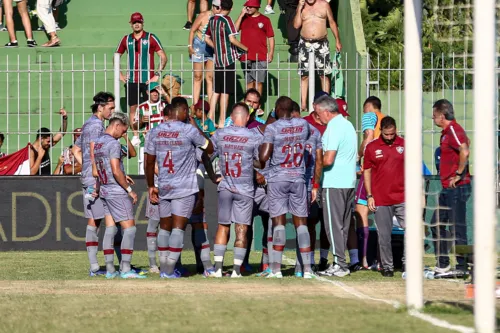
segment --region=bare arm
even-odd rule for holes
[[[363,140],[359,148],[358,155],[360,158],[364,156],[364,152],[366,145],[372,141],[373,141],[374,135],[374,130],[370,129],[368,129],[364,131],[363,136]]]
[[[371,182],[371,167],[370,169],[366,169],[363,171],[364,179],[364,185],[367,195],[372,195]]]
[[[37,158],[35,161],[35,154],[33,150],[31,148],[30,150],[30,175],[35,175],[38,173],[42,159],[44,155],[44,153],[42,154],[39,153]]]
[[[146,153],[145,156],[145,164],[144,168],[148,188],[154,188],[155,184],[154,183],[154,179],[156,163],[156,155],[150,155]]]
[[[127,76],[123,75],[123,74],[120,69],[120,81],[122,81],[122,83],[126,83],[127,79],[128,74]],[[123,54],[121,53],[120,53],[119,53],[120,55],[120,59]],[[113,58],[113,66],[115,61],[114,58],[113,56]]]
[[[275,46],[275,38],[273,37],[269,37],[271,38],[268,38],[269,43],[269,47],[268,62],[272,62],[274,56]]]
[[[323,170],[323,159],[321,158],[323,155],[323,150],[321,149],[316,149],[316,159],[315,163],[314,182],[315,184],[319,184],[320,183]]]
[[[56,145],[63,137],[66,133],[67,129],[67,115],[65,110],[61,108],[60,113],[62,116],[62,124],[60,130],[59,128],[59,132],[54,135],[52,139],[52,146]]]
[[[205,16],[205,14],[199,14],[193,23],[189,33],[188,42],[188,48],[189,52],[191,55],[194,54],[194,50],[192,46],[195,34],[201,25],[201,23]]]
[[[160,71],[164,71],[162,70],[166,67],[167,61],[168,61],[167,56],[164,50],[163,49],[158,51],[157,50],[157,54],[160,58],[160,64],[158,70]]]
[[[323,163],[323,167],[328,167],[333,165],[334,163],[337,151],[335,150],[330,150],[325,153],[324,153],[322,161]]]
[[[334,19],[332,11],[329,4],[327,2],[325,5],[326,8],[328,21],[333,34],[334,34],[336,41],[336,52],[340,52],[342,47],[339,34],[338,27]]]
[[[58,161],[58,164],[57,164],[55,169],[54,170],[53,174],[56,175],[62,174],[61,173],[61,169],[63,165],[64,160],[63,156],[61,156]]]
[[[98,176],[97,168],[95,163],[94,154],[94,142],[91,142],[90,145],[90,157],[92,168],[92,173],[93,177],[97,178]]]
[[[249,49],[234,37],[234,35],[229,36],[229,37],[231,44],[232,44],[237,47],[245,51],[246,53],[248,50]]]
[[[470,151],[469,152],[469,147],[467,143],[463,143],[460,145],[459,152],[459,165],[457,171],[457,173],[461,174],[464,173],[466,166],[468,162]]]
[[[130,159],[137,156],[137,153],[134,147],[128,137],[126,133],[124,136],[123,136],[127,143],[128,157],[128,159]]]
[[[65,175],[73,175],[81,172],[82,167],[81,164],[73,163],[74,164],[70,164],[64,165],[63,170]]]
[[[205,41],[207,44],[208,45],[212,48],[214,48],[214,44],[211,38],[212,37],[206,36],[205,37]]]
[[[115,179],[122,188],[126,190],[129,186],[128,181],[127,183],[126,177],[123,171],[121,170],[120,165],[120,160],[116,158],[111,158],[110,161],[111,166],[113,175]]]
[[[264,143],[260,146],[259,151],[259,153],[260,169],[264,169],[267,161],[270,159],[272,152],[274,148],[274,145],[270,143]]]
[[[82,165],[82,152],[81,148],[75,145],[74,144],[71,150],[72,155],[73,153],[74,158],[78,164]]]
[[[246,9],[244,6],[243,9],[235,23],[235,25],[236,31],[240,31],[242,21],[246,14]]]
[[[202,155],[202,162],[207,172],[208,177],[210,178],[213,183],[217,183],[217,177],[213,169],[213,166],[210,158],[207,152],[205,150]]]
[[[293,27],[296,29],[300,29],[302,25],[302,20],[301,13],[304,5],[304,1],[302,0],[300,2],[299,0],[299,5],[297,7],[295,16],[293,22]]]

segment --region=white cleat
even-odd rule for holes
[[[271,279],[275,278],[276,279],[282,279],[283,277],[282,273],[280,272],[276,273],[270,273],[270,274],[266,276],[266,278]]]
[[[151,266],[148,271],[150,273],[155,274],[159,274],[160,272],[159,268],[157,267],[159,266]]]
[[[316,275],[312,272],[304,272],[303,278],[306,279],[315,279],[319,276]]]
[[[218,278],[222,278],[222,270],[220,269],[216,271],[214,272],[216,273],[213,273],[212,277]]]
[[[236,271],[233,271],[231,275],[231,278],[241,278],[242,276],[241,274],[237,274]]]
[[[271,14],[275,14],[274,10],[273,9],[270,5],[267,5],[265,8],[265,14],[267,15]]]

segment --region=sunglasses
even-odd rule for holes
[[[133,21],[132,24],[136,24],[137,23],[141,24],[144,22],[140,21]]]

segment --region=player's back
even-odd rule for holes
[[[196,145],[201,146],[206,139],[200,134],[198,130],[191,125],[178,121],[168,121],[162,123],[150,131],[147,142],[146,153],[156,155],[159,171],[158,182],[160,193],[160,197],[166,199],[179,199],[198,192],[198,187],[196,177],[196,158],[195,151]]]
[[[304,155],[305,167],[305,179],[308,191],[312,191],[312,179],[314,178],[316,158],[317,160],[318,156],[316,156],[316,149],[322,149],[321,135],[318,129],[317,129],[309,123],[310,137],[306,142]]]
[[[264,135],[264,143],[272,143],[274,147],[271,158],[269,176],[269,182],[304,182],[305,167],[304,158],[305,147],[310,135],[309,123],[305,120],[300,118],[292,118],[290,119],[280,119],[273,123],[267,126]]]
[[[219,165],[223,179],[219,185],[218,190],[226,189],[232,192],[251,197],[254,197],[254,170],[253,161],[258,159],[259,137],[251,130],[245,127],[231,126],[217,130],[211,138],[219,158]]]
[[[125,197],[128,195],[125,189],[115,180],[112,169],[111,162],[112,159],[119,159],[120,167],[124,173],[124,168],[121,156],[122,155],[120,142],[109,134],[105,133],[94,142],[94,157],[97,169],[100,185],[100,194],[102,198],[119,197]]]
[[[97,117],[93,115],[86,121],[82,127],[82,131],[80,136],[74,144],[81,148],[82,154],[82,162],[81,181],[83,185],[88,186],[96,184],[94,178],[92,175],[92,165],[90,159],[90,143],[95,141],[104,133],[104,129],[103,122]]]

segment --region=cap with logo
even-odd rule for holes
[[[141,22],[139,23],[144,23],[144,19],[141,13],[137,12],[136,12],[132,14],[130,18],[130,23]]]
[[[206,111],[210,110],[210,105],[207,101],[200,99],[199,99],[197,103],[194,105],[194,109],[196,110],[198,109],[202,109]]]
[[[160,83],[155,82],[151,82],[149,85],[149,91],[156,90],[158,90],[159,84]]]
[[[251,7],[260,8],[260,0],[247,0],[244,5],[246,7]]]
[[[339,112],[342,116],[347,117],[351,115],[347,112],[348,110],[347,104],[344,99],[338,98],[337,97],[336,101],[338,105],[339,111]]]

